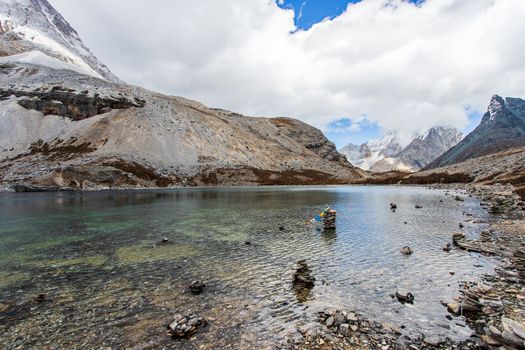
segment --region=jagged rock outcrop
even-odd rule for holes
[[[71,91],[60,86],[47,87],[31,91],[20,89],[0,89],[0,100],[6,100],[13,96],[17,97],[18,104],[27,109],[41,112],[45,115],[55,115],[69,118],[77,121],[97,115],[106,113],[114,109],[124,109],[132,107],[143,107],[146,101],[135,98],[130,98],[122,95],[102,97],[96,93],[91,95],[87,89],[79,93],[75,91]]]
[[[525,146],[525,100],[517,98],[503,98],[497,95],[492,98],[487,112],[483,117],[479,126],[457,145],[448,151],[426,167],[426,170],[433,169],[454,164],[463,162],[467,160],[511,149],[517,147]]]

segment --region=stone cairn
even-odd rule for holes
[[[197,315],[193,314],[188,316],[184,316],[179,314],[180,315],[175,315],[173,321],[167,326],[168,332],[166,333],[174,339],[189,338],[198,332],[198,328],[206,327],[208,323],[206,319]]]
[[[322,218],[325,230],[335,230],[336,228],[336,217],[337,213],[335,210],[327,208],[323,213],[323,218]]]

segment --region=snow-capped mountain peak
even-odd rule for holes
[[[0,34],[3,38],[0,42],[0,53],[4,56],[3,61],[24,62],[45,65],[55,59],[67,64],[66,68],[112,82],[121,82],[104,64],[97,59],[83,43],[77,33],[61,15],[51,6],[47,0],[1,0],[0,5]],[[36,54],[37,50],[43,54]]]
[[[380,172],[396,170],[403,171],[416,171],[422,168],[431,162],[457,143],[463,138],[463,134],[457,129],[446,127],[434,127],[423,133],[402,133],[394,131],[387,131],[383,137],[377,140],[372,140],[360,146],[349,144],[341,149],[340,153],[344,154],[351,163],[365,170]]]

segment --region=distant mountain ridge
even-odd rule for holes
[[[525,146],[525,100],[518,98],[502,97],[495,95],[491,100],[487,111],[483,117],[479,126],[459,143],[434,161],[425,168],[427,170],[450,165],[517,147]]]
[[[399,132],[389,131],[380,140],[372,140],[359,146],[351,144],[341,148],[340,153],[346,155],[350,163],[363,169],[375,172],[386,172],[395,170],[400,171],[414,172],[423,168],[453,146],[460,142],[463,137],[463,133],[454,128],[446,127],[434,127],[423,133],[417,133],[403,137]]]

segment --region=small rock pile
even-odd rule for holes
[[[207,326],[208,323],[206,319],[197,315],[193,314],[185,316],[179,314],[174,316],[174,320],[167,326],[168,334],[174,339],[189,338],[193,335],[198,332],[198,329]]]
[[[514,349],[525,349],[525,323],[518,322],[502,316],[501,321],[501,325],[504,331],[501,331],[493,325],[486,328],[486,335],[481,336],[483,340],[490,348],[507,349],[509,348]]]
[[[476,284],[471,287],[465,287],[461,292],[462,295],[455,301],[447,304],[447,308],[449,312],[457,316],[464,315],[469,318],[476,319],[482,314],[492,317],[500,315],[504,309],[504,305],[499,294],[493,293],[491,288],[482,284]]]

